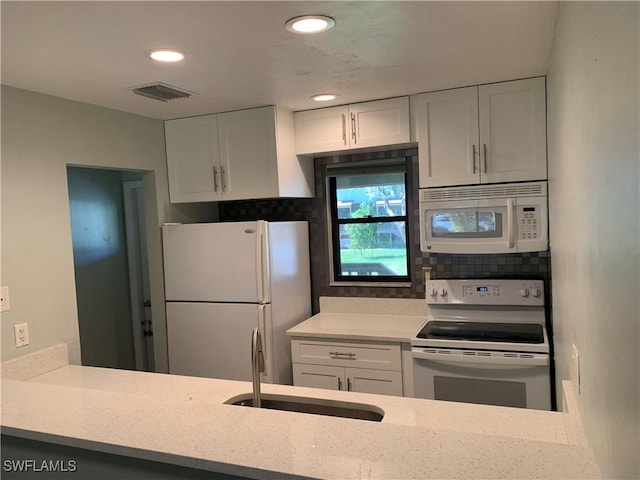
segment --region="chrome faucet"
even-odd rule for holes
[[[265,371],[263,348],[262,347],[261,334],[258,327],[253,329],[252,336],[252,369],[253,391],[253,406],[257,408],[261,408],[260,374],[260,373]]]

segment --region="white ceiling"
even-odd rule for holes
[[[296,1],[272,2],[163,1],[61,2],[1,1],[1,78],[3,84],[160,119],[166,119],[274,104],[294,110],[349,103],[462,86],[541,75],[545,74],[557,8],[557,1],[513,2],[344,1],[326,2]],[[286,31],[283,23],[293,16],[322,13],[336,18],[336,28],[315,36],[299,36]],[[192,97],[165,103],[133,94],[130,88],[160,82],[198,93]],[[167,46],[188,52],[188,59],[180,64],[156,64],[142,55],[146,50]],[[341,96],[334,102],[319,104],[308,99],[313,93],[334,92]]]

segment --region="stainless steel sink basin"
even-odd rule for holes
[[[376,406],[350,402],[345,402],[315,398],[280,395],[262,394],[261,407],[267,409],[271,409],[301,413],[331,416],[380,422],[384,416],[384,411]],[[252,393],[248,393],[231,398],[224,403],[227,404],[249,407],[253,407]]]

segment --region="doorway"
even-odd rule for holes
[[[123,369],[154,371],[151,318],[142,182],[142,172],[136,172],[69,166],[67,170],[78,316],[82,365]]]

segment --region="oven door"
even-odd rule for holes
[[[421,248],[423,252],[441,253],[513,253],[517,251],[514,217],[516,207],[514,198],[503,199],[461,200],[440,202],[428,201],[420,203]]]
[[[548,354],[530,353],[496,352],[420,347],[412,347],[415,398],[429,399],[547,410],[551,410],[550,376],[549,359]]]

